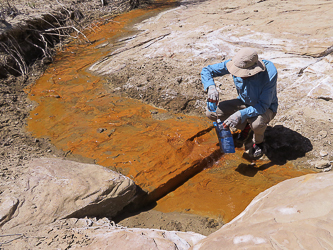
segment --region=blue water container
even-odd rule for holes
[[[223,122],[219,119],[216,120],[218,121],[213,123],[219,140],[220,149],[222,153],[235,153],[235,148],[233,138],[230,130],[229,127],[225,128],[224,129]]]

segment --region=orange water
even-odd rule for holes
[[[284,180],[307,174],[313,172],[310,170],[295,170],[295,167],[289,163],[282,166],[276,165],[270,166],[270,161],[257,162],[257,165],[252,165],[241,157],[243,153],[241,149],[234,154],[225,155],[210,168],[205,169],[199,174],[189,180],[176,190],[159,200],[155,209],[164,212],[171,212],[175,211],[196,214],[221,219],[225,222],[229,222],[235,217],[243,211],[256,195],[270,187]]]
[[[96,32],[88,34],[89,39],[96,42],[90,45],[84,44],[71,44],[56,56],[54,61],[35,85],[28,87],[29,98],[37,102],[38,106],[31,112],[28,122],[28,130],[36,137],[47,137],[57,147],[64,151],[94,159],[96,163],[118,171],[133,179],[149,196],[149,200],[159,200],[155,209],[165,212],[178,211],[220,218],[227,222],[239,214],[258,193],[281,181],[307,173],[307,171],[298,171],[291,165],[262,167],[260,162],[255,168],[241,157],[242,149],[231,155],[222,155],[219,150],[215,133],[209,120],[196,117],[181,115],[168,114],[166,119],[157,119],[151,114],[152,109],[160,115],[167,114],[165,110],[159,109],[136,100],[121,97],[108,93],[103,86],[104,79],[88,72],[86,68],[110,52],[103,49],[96,49],[97,45],[106,42],[113,43],[114,39],[131,33],[130,26],[137,20],[156,13],[161,9],[148,8],[150,9],[139,9],[120,15],[111,22],[95,27]]]

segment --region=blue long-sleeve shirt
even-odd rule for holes
[[[277,71],[273,63],[267,60],[262,60],[266,66],[266,70],[244,80],[239,77],[233,76],[234,83],[236,87],[239,99],[243,101],[248,107],[242,110],[240,110],[241,114],[241,122],[245,122],[246,119],[257,116],[261,114],[265,113],[268,108],[272,110],[273,112],[277,112],[278,106],[277,89],[276,91],[277,79]],[[212,65],[210,65],[202,69],[201,74],[201,78],[203,86],[205,90],[211,85],[215,85],[213,78],[218,76],[222,76],[226,74],[230,74],[226,66],[226,63],[231,60],[226,60],[226,61]]]

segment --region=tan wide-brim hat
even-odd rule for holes
[[[256,50],[252,48],[242,48],[226,65],[229,72],[233,75],[237,77],[250,77],[258,73],[262,72],[266,70],[265,63],[264,65],[263,61],[258,59],[258,55]]]

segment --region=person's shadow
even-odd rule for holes
[[[309,139],[303,136],[297,132],[285,127],[281,125],[277,125],[273,127],[268,126],[265,132],[265,138],[266,156],[271,161],[258,167],[256,167],[250,164],[249,165],[242,163],[237,167],[236,171],[244,175],[253,177],[258,171],[262,171],[274,165],[282,165],[286,164],[290,160],[294,160],[305,156],[305,154],[313,149],[313,147]],[[247,149],[253,145],[251,141],[246,143],[245,148]]]

